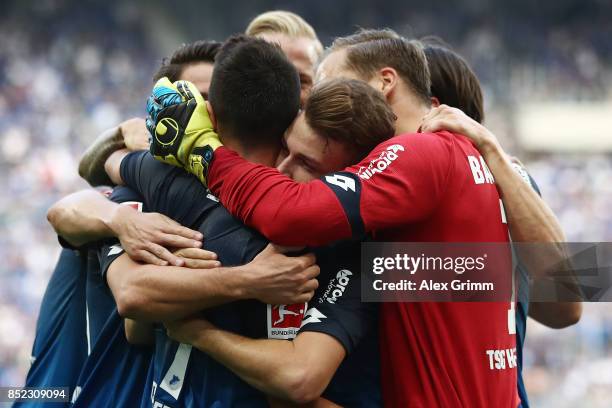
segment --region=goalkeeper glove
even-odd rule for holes
[[[206,104],[201,94],[193,84],[187,81],[179,81],[172,83],[165,77],[157,81],[147,102],[147,110],[149,115],[147,119],[147,127],[152,136],[150,148],[150,152],[157,160],[183,168],[197,177],[206,186],[208,168],[213,158],[214,150],[222,145],[214,129],[207,110]]]

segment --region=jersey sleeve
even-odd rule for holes
[[[445,190],[453,157],[454,136],[446,131],[438,134],[410,134],[397,136],[377,146],[361,163],[308,183],[298,183],[270,168],[248,162],[226,148],[217,149],[209,173],[209,187],[216,194],[227,209],[246,224],[255,228],[273,242],[285,245],[300,245],[321,246],[341,239],[360,238],[366,233],[417,221],[426,218],[436,206]]]
[[[161,212],[183,225],[192,226],[198,221],[203,210],[208,206],[212,205],[211,200],[216,203],[216,199],[209,192],[195,177],[187,173],[182,169],[162,163],[154,159],[148,151],[129,153],[122,161],[120,169],[121,177],[125,184],[141,194],[150,211]]]
[[[517,159],[513,157],[511,160],[511,165],[513,169],[523,180],[526,184],[530,185],[535,192],[539,195],[542,196],[540,189],[538,185],[534,179],[521,162]]]
[[[152,158],[148,152],[143,151],[129,153],[121,162],[120,169],[121,178],[126,185],[141,195],[145,201],[155,208],[160,206],[160,198],[164,198],[164,193],[167,188],[166,177],[171,168],[160,163],[154,160],[147,160],[147,158]]]
[[[106,273],[112,262],[125,252],[117,238],[111,238],[99,243],[96,248],[96,251],[100,266],[100,272],[103,277],[106,278]],[[124,186],[118,186],[113,191],[109,198],[112,201],[121,205],[127,205],[133,207],[136,211],[144,212],[148,209],[144,202],[142,196],[132,189]]]
[[[378,314],[378,304],[361,302],[361,285],[357,252],[347,253],[355,259],[348,262],[337,261],[330,265],[326,265],[325,278],[320,280],[320,285],[305,314],[299,334],[306,332],[318,332],[328,334],[340,342],[348,354],[354,351],[369,330],[376,330],[376,325]]]

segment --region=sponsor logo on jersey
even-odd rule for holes
[[[327,318],[326,316],[317,309],[313,307],[309,309],[308,309],[301,324],[301,326],[303,326],[310,323],[320,323],[323,319]]]
[[[334,305],[338,299],[343,295],[350,281],[351,276],[353,276],[352,272],[346,269],[342,270],[338,271],[335,278],[331,279],[325,291],[322,296],[318,299],[319,303],[323,303],[325,301]]]
[[[492,349],[486,350],[487,361],[490,370],[500,370],[513,369],[517,367],[517,360],[516,347],[511,348],[503,349]]]
[[[109,247],[109,250],[107,254],[108,257],[118,254],[122,253],[124,251],[120,244],[116,244]]]
[[[398,144],[394,144],[387,147],[387,149],[382,152],[379,157],[371,161],[367,167],[361,166],[360,167],[357,172],[357,175],[362,179],[368,180],[378,173],[381,173],[389,167],[393,161],[395,161],[399,156],[400,152],[406,151],[402,145]]]
[[[301,325],[307,309],[307,303],[299,303],[301,304],[285,305],[267,305],[268,338],[279,339],[293,339],[297,334]]]

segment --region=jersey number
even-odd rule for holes
[[[355,192],[356,190],[355,180],[349,177],[343,176],[338,174],[331,176],[325,176],[325,180],[330,184],[337,186],[341,188],[345,191],[351,190],[351,191]]]

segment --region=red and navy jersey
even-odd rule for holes
[[[249,337],[285,340],[294,338],[300,330],[322,332],[335,338],[345,347],[348,355],[324,395],[341,406],[380,407],[380,396],[376,323],[377,319],[376,305],[361,303],[359,293],[359,243],[340,243],[336,245],[315,250],[321,273],[315,303],[291,305],[267,305],[254,300],[238,301],[205,310],[203,314],[218,327]],[[216,252],[223,266],[241,265],[251,261],[269,243],[262,235],[233,218],[211,193],[200,184],[198,180],[181,169],[159,163],[147,151],[128,154],[121,162],[121,177],[126,184],[141,194],[149,210],[162,213],[191,228],[199,230],[204,235],[204,248]],[[204,353],[185,344],[181,344],[167,337],[164,329],[160,328],[156,333],[156,345],[153,366],[149,371],[150,376],[142,406],[191,407],[251,407],[268,406],[265,395],[244,382],[232,372]]]
[[[272,241],[287,245],[317,245],[370,233],[376,240],[404,242],[508,242],[508,233],[499,196],[492,176],[480,154],[466,137],[445,132],[433,134],[408,134],[397,136],[379,145],[359,164],[309,183],[299,184],[272,169],[248,163],[226,148],[217,149],[208,175],[211,189],[231,213],[261,232]],[[505,303],[387,303],[382,305],[381,322],[381,348],[383,397],[387,406],[494,406],[518,407],[514,305],[510,301]]]

